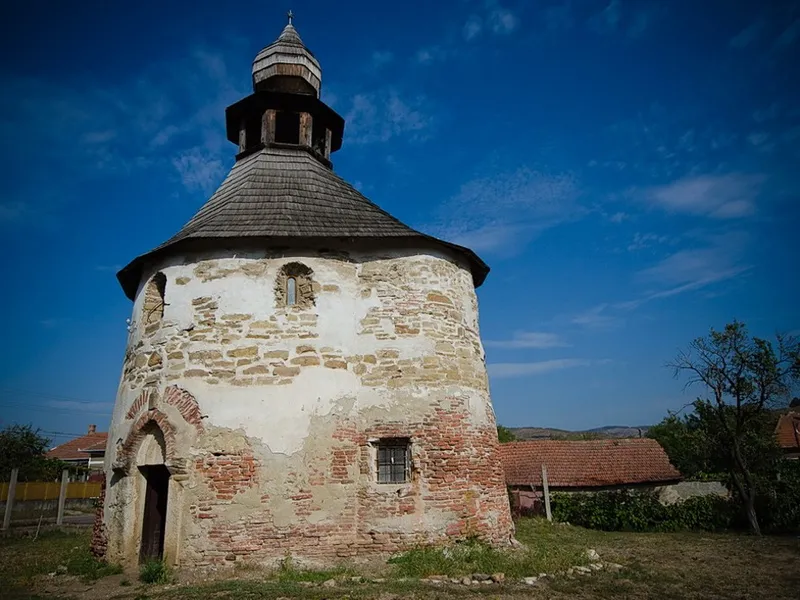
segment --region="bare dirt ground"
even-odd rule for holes
[[[419,553],[406,563],[365,567],[345,566],[325,573],[290,570],[269,572],[245,567],[212,577],[188,571],[170,576],[176,583],[157,585],[139,583],[136,573],[120,573],[114,567],[96,563],[87,555],[88,533],[48,533],[33,541],[29,538],[7,538],[0,540],[0,598],[118,599],[141,600],[279,599],[283,598],[399,600],[409,598],[423,600],[481,597],[509,600],[527,598],[734,599],[797,599],[800,595],[800,539],[796,537],[752,537],[747,535],[683,533],[669,534],[606,533],[526,519],[518,524],[518,537],[527,547],[511,556],[479,552],[449,563],[436,554]],[[621,571],[600,570],[587,575],[564,573],[569,566],[577,563],[588,547],[596,550],[604,561],[625,565]],[[506,569],[506,581],[501,584],[452,584],[450,578],[461,581],[461,575],[488,569]],[[521,575],[537,575],[543,571],[552,575],[529,585],[520,582]],[[439,572],[448,575],[447,582],[432,582],[419,579]]]

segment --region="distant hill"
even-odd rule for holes
[[[581,431],[566,430],[553,428],[527,427],[509,428],[519,440],[552,439],[598,439],[642,437],[646,435],[649,426],[607,426]]]

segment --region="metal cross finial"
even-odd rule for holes
[[[292,26],[292,22],[294,15],[291,9],[290,9],[287,14],[288,20],[288,24]]]

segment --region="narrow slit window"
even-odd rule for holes
[[[160,272],[155,274],[147,284],[145,290],[145,296],[143,306],[143,320],[146,325],[157,324],[161,322],[164,314],[165,298],[166,278],[164,274]]]
[[[377,471],[378,483],[405,483],[410,481],[410,445],[408,440],[400,439],[383,440],[378,444],[377,451]]]
[[[295,277],[289,277],[287,280],[287,305],[292,306],[296,304],[296,286],[297,286]]]

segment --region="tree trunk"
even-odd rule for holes
[[[746,503],[746,514],[751,530],[754,535],[761,536],[761,531],[760,526],[755,509],[755,493],[750,493]]]
[[[755,500],[756,492],[753,480],[745,464],[739,448],[738,441],[735,440],[733,444],[733,453],[734,464],[731,470],[731,474],[733,481],[745,508],[747,518],[751,531],[754,535],[761,536],[760,526],[755,509]],[[738,467],[739,473],[736,472]]]

